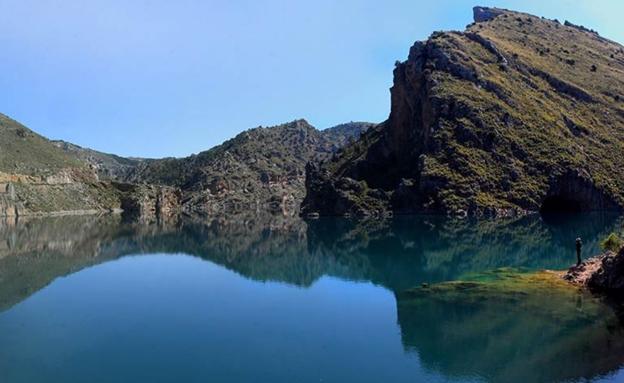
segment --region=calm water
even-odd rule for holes
[[[579,293],[486,291],[478,292],[453,291],[412,296],[404,292],[414,286],[473,278],[480,273],[508,266],[522,270],[563,269],[575,261],[574,238],[583,236],[586,254],[598,253],[597,240],[622,227],[622,219],[608,214],[550,218],[531,217],[504,221],[454,221],[433,217],[405,217],[386,222],[354,222],[332,218],[308,223],[286,217],[242,218],[204,222],[174,222],[158,225],[121,224],[117,218],[68,217],[1,224],[0,229],[0,382],[499,382],[624,382],[624,316],[619,305]]]

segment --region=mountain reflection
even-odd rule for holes
[[[401,217],[386,221],[352,221],[344,219],[327,219],[305,222],[295,217],[273,216],[240,216],[199,221],[182,220],[150,225],[122,222],[118,216],[75,216],[4,222],[0,227],[0,308],[7,308],[46,285],[56,278],[105,261],[131,254],[162,253],[184,253],[214,262],[253,280],[282,282],[307,287],[324,275],[351,280],[369,281],[395,291],[400,291],[420,284],[459,279],[465,274],[509,266],[531,269],[562,269],[575,260],[573,241],[578,235],[584,238],[586,255],[598,253],[598,241],[610,232],[621,228],[621,220],[617,216],[600,214],[567,217],[554,223],[532,216],[511,220],[468,221],[425,216]]]
[[[408,294],[409,289],[422,284],[464,279],[478,273],[503,267],[512,267],[530,270],[565,268],[575,260],[574,239],[580,235],[585,241],[585,256],[598,253],[598,241],[612,231],[620,230],[623,221],[615,215],[591,214],[544,220],[537,215],[507,220],[470,221],[428,216],[401,217],[384,221],[352,221],[344,219],[323,219],[306,222],[295,217],[250,215],[201,221],[181,220],[148,225],[122,222],[119,216],[91,217],[64,217],[5,222],[0,225],[0,310],[6,310],[48,285],[55,279],[125,255],[183,253],[213,262],[252,280],[281,282],[307,288],[324,275],[346,280],[371,282],[393,291],[397,298],[397,313],[404,349],[417,351],[424,366],[452,377],[482,376],[488,381],[511,381],[513,376],[529,381],[556,381],[594,377],[617,369],[624,361],[624,337],[620,316],[609,306],[579,292],[535,292],[496,290],[441,291],[436,294]]]

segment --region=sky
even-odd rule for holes
[[[319,129],[350,121],[381,122],[387,118],[390,107],[389,91],[395,61],[405,59],[411,45],[438,30],[461,30],[472,21],[472,6],[477,5],[498,6],[584,25],[615,41],[624,42],[624,2],[618,0],[540,1],[434,0],[430,1],[402,0],[176,0],[0,0],[0,111],[45,136],[120,155],[147,157],[184,156],[207,149],[249,128],[275,125],[303,117]]]

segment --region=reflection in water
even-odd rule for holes
[[[204,259],[233,271],[248,279],[259,281],[275,281],[308,288],[325,275],[343,280],[371,282],[395,293],[403,346],[408,352],[416,351],[424,367],[452,379],[460,380],[476,376],[489,381],[562,381],[568,379],[591,378],[616,370],[624,360],[624,344],[621,323],[612,308],[593,298],[569,289],[517,290],[507,284],[495,284],[495,288],[445,289],[454,284],[442,284],[439,290],[407,290],[422,284],[467,279],[479,273],[503,267],[513,267],[525,270],[563,269],[575,261],[574,240],[578,235],[584,238],[586,256],[598,253],[598,240],[621,227],[621,219],[614,215],[592,214],[579,216],[563,216],[545,221],[538,216],[492,221],[451,220],[432,216],[400,217],[387,221],[353,221],[342,219],[322,219],[306,223],[296,218],[276,216],[216,219],[206,222],[180,221],[151,225],[122,223],[118,217],[66,217],[0,224],[0,310],[6,311],[60,277],[74,273],[84,268],[128,255],[164,253],[183,253]]]
[[[447,283],[428,288],[417,288],[397,295],[398,319],[401,327],[403,343],[407,350],[417,351],[421,361],[429,368],[441,371],[446,375],[463,377],[472,375],[481,376],[492,382],[555,382],[596,377],[619,369],[624,362],[624,333],[621,321],[610,307],[585,292],[570,288],[564,282],[545,275],[508,274],[502,270],[496,280],[485,283]]]

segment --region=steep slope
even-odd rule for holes
[[[41,214],[61,214],[102,211],[119,207],[120,201],[118,192],[109,185],[99,182],[96,175],[88,165],[57,147],[50,141],[4,115],[0,115],[0,216],[11,216]]]
[[[0,113],[0,172],[33,176],[49,176],[63,169],[70,168],[86,168],[85,164],[75,157],[68,154],[54,145],[47,139],[35,133],[16,121]]]
[[[91,149],[82,147],[62,140],[56,140],[51,142],[70,156],[88,164],[95,169],[100,179],[121,180],[127,178],[129,173],[133,171],[140,162],[144,160],[140,158],[128,158],[101,152]]]
[[[391,93],[391,112],[388,120],[366,134],[336,157],[320,166],[308,166],[307,195],[302,212],[309,214],[356,214],[430,212],[465,215],[506,215],[543,210],[620,210],[624,205],[624,157],[620,155],[624,147],[624,48],[583,27],[506,10],[475,7],[475,22],[463,32],[436,32],[427,41],[414,43],[406,61],[396,65]]]
[[[102,170],[94,163],[86,158],[87,154],[93,157],[93,153],[98,154],[100,159],[107,157],[124,165],[132,161],[83,149],[69,144],[62,145],[38,135],[21,124],[0,114],[0,217],[10,217],[42,215],[92,214],[124,209],[126,214],[139,215],[144,218],[153,218],[160,215],[173,213],[179,197],[174,189],[169,188],[140,185],[132,185],[100,180],[96,171]]]
[[[297,210],[305,194],[304,180],[306,163],[326,158],[343,146],[356,138],[373,124],[367,123],[349,123],[321,131],[316,129],[303,119],[281,125],[267,128],[260,127],[246,131],[218,146],[204,152],[184,158],[171,158],[139,161],[134,169],[122,179],[127,182],[168,185],[178,187],[183,191],[184,210],[189,213],[208,213],[256,209],[265,210]]]

